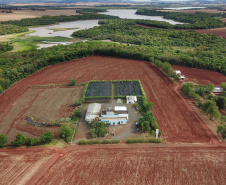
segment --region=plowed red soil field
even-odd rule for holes
[[[0,172],[1,170],[0,179],[0,184],[5,185],[12,185],[16,184],[21,185],[26,183],[39,169],[44,163],[46,163],[49,158],[53,155],[55,151],[44,148],[34,149],[26,149],[20,148],[22,149],[0,149]]]
[[[163,132],[162,137],[165,142],[183,143],[218,143],[217,138],[212,133],[206,125],[199,117],[187,102],[175,89],[174,83],[158,69],[148,62],[108,57],[92,56],[51,66],[44,69],[15,84],[0,96],[1,100],[0,105],[0,113],[1,111],[0,119],[1,127],[4,123],[2,121],[7,113],[13,108],[27,90],[29,85],[54,84],[66,83],[73,78],[78,82],[86,82],[90,80],[109,80],[132,79],[140,79],[142,83],[147,96],[149,100],[154,102],[154,108],[153,112],[162,131]],[[9,125],[15,125],[13,121]],[[32,98],[36,98],[36,94]]]
[[[200,33],[211,34],[216,34],[216,35],[221,37],[225,39],[226,39],[226,27],[222,28],[210,29],[198,30],[194,30]]]
[[[72,146],[55,151],[47,149],[45,151],[39,148],[16,150],[0,151],[1,161],[0,159],[1,168],[1,172],[0,176],[1,184],[24,184],[31,185],[36,184],[40,185],[47,184],[51,185],[60,184],[78,185],[95,184],[139,184],[143,185],[150,184],[200,184],[205,185],[214,184],[218,185],[225,184],[226,164],[226,146],[164,146],[151,144],[143,145],[122,145],[111,146]]]
[[[28,116],[32,116],[37,122],[46,123],[52,123],[61,119],[71,116],[73,109],[69,106],[75,103],[77,99],[81,97],[84,87],[78,86],[71,88],[64,87],[52,88],[31,88],[24,84],[20,89],[14,89],[13,86],[9,89],[0,97],[1,101],[3,99],[0,103],[4,105],[6,100],[5,99],[6,95],[11,96],[6,93],[11,92],[11,88],[13,89],[12,94],[14,91],[18,92],[18,97],[11,97],[11,99],[16,98],[14,102],[8,102],[12,106],[1,107],[3,111],[0,117],[1,133],[7,134],[10,140],[13,140],[15,136],[20,132],[24,134],[26,137],[39,136],[44,132],[48,130],[53,132],[55,136],[59,134],[58,133],[59,127],[39,127],[32,125],[26,123],[28,122],[24,119]],[[20,92],[18,91],[25,89],[24,93],[20,97]],[[22,80],[19,84],[23,82]]]
[[[199,69],[192,68],[181,66],[176,65],[172,65],[173,68],[177,70],[179,70],[186,76],[185,81],[189,81],[194,82],[200,84],[205,84],[205,85],[210,83],[216,85],[220,85],[222,81],[223,82],[226,82],[226,76],[220,73],[216,72]]]

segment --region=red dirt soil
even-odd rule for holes
[[[226,76],[220,73],[216,72],[199,69],[192,68],[181,66],[176,65],[172,65],[173,68],[177,70],[180,70],[185,76],[186,77],[184,81],[188,82],[189,81],[194,82],[199,84],[203,84],[205,85],[210,83],[215,85],[218,86],[222,83],[220,82],[226,82]]]
[[[223,38],[226,39],[226,27],[222,28],[210,29],[198,30],[194,30],[200,33],[210,34],[214,34]]]
[[[47,162],[47,161],[55,152],[56,151],[44,148],[39,148],[37,149],[33,148],[27,149],[21,148],[17,148],[19,149],[0,149],[0,168],[1,172],[0,177],[0,184],[25,184],[39,169],[43,164]]]
[[[50,158],[27,183],[27,185],[38,184],[38,185],[49,184],[77,184],[81,185],[86,184],[153,184],[208,184],[225,184],[226,164],[226,152],[225,147],[196,146],[180,147],[173,146],[169,147],[163,146],[149,145],[133,145],[99,146],[71,146],[60,151]]]
[[[4,124],[1,121],[4,117],[6,113],[10,111],[12,107],[28,89],[28,85],[49,84],[57,84],[66,83],[73,78],[78,82],[86,82],[92,80],[109,80],[132,79],[140,79],[142,83],[147,96],[150,101],[154,102],[154,109],[153,111],[161,130],[163,131],[162,137],[165,142],[181,143],[218,143],[217,139],[207,127],[205,123],[202,121],[191,107],[180,94],[175,91],[175,86],[171,80],[158,69],[148,62],[108,57],[92,56],[51,66],[44,69],[15,84],[0,96],[1,99],[0,104],[0,125]],[[13,122],[9,125],[16,127]]]

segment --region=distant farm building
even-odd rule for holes
[[[223,95],[224,93],[224,89],[220,87],[215,87],[212,92],[214,95]]]
[[[126,100],[127,104],[133,104],[137,102],[137,97],[135,96],[126,96]]]
[[[111,107],[107,107],[109,108],[102,109],[101,113],[101,117],[99,118],[102,122],[106,122],[108,124],[113,125],[126,124],[128,120],[128,114],[127,107],[123,106],[115,106],[114,109]]]
[[[185,75],[182,74],[180,70],[177,70],[175,71],[176,75],[179,75],[179,78],[183,80],[185,79]]]
[[[91,103],[93,104],[89,104],[88,107],[85,118],[85,122],[86,121],[90,123],[94,120],[98,120],[99,118],[101,108],[101,104],[95,103]]]

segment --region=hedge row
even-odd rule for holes
[[[103,140],[103,142],[102,142],[99,140],[79,140],[78,144],[81,145],[85,145],[100,144],[117,144],[121,142],[121,140]]]
[[[149,139],[135,138],[130,138],[128,139],[127,139],[126,143],[130,144],[131,143],[160,143],[163,141],[159,138],[153,138]]]

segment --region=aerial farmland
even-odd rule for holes
[[[29,185],[38,184],[113,184],[203,184],[207,185],[212,184],[226,184],[226,146],[225,142],[226,132],[226,86],[225,29],[225,5],[215,7],[201,4],[188,7],[189,4],[158,4],[158,9],[150,3],[132,3],[104,4],[99,3],[78,3],[66,4],[56,3],[0,5],[1,9],[0,18],[0,63],[0,184],[24,184]]]

